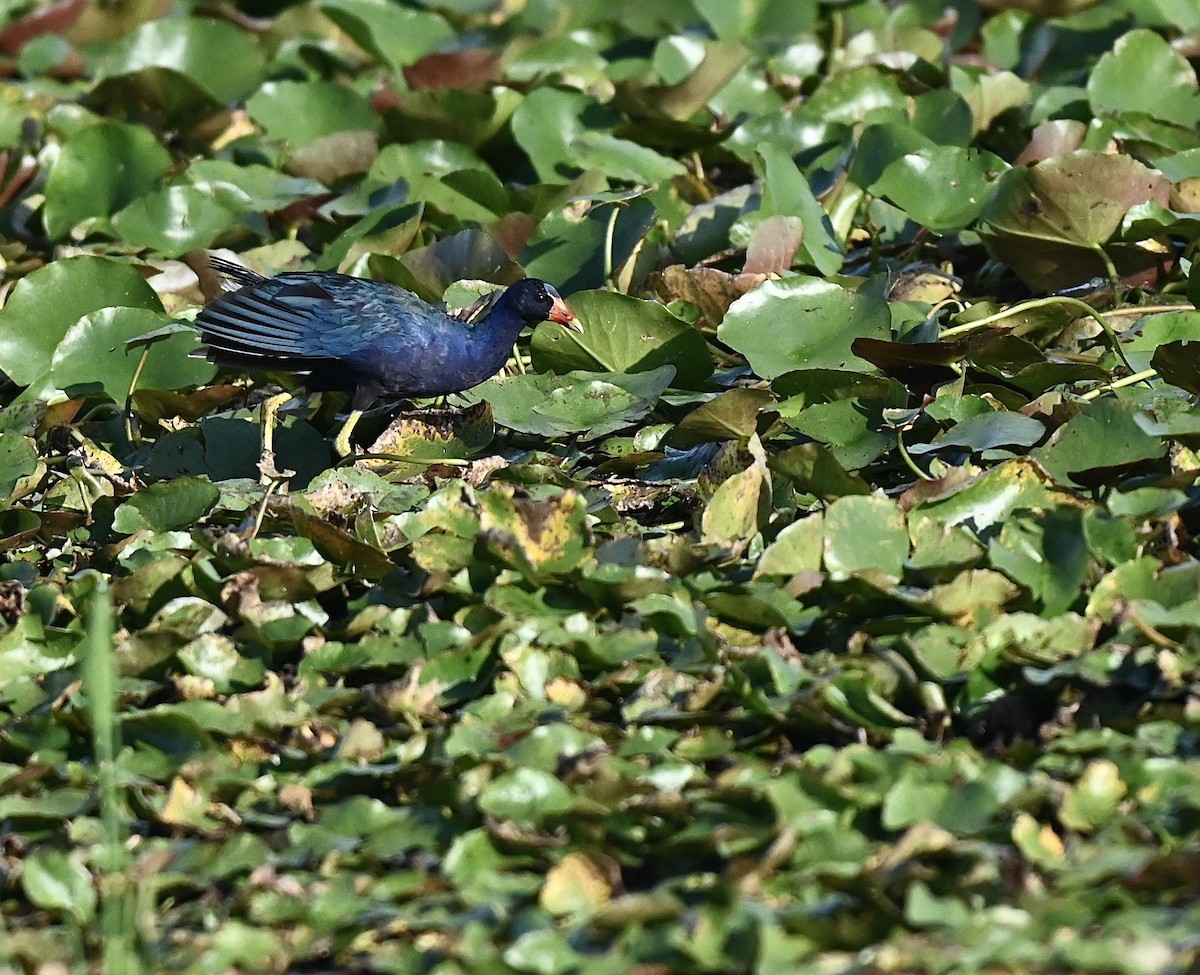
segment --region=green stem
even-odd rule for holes
[[[133,395],[145,366],[152,346],[146,343],[132,377],[125,402],[124,421],[127,440],[132,444],[140,443],[140,428],[137,432],[138,440],[134,441],[134,430],[132,422],[132,411]]]
[[[1084,401],[1088,401],[1098,398],[1101,394],[1155,378],[1157,374],[1156,370],[1148,369],[1097,387],[1083,394],[1079,398]]]
[[[616,284],[613,278],[614,268],[613,250],[614,244],[616,223],[619,212],[619,205],[613,202],[606,229],[604,255],[604,276],[610,290],[617,291]]]
[[[1119,295],[1121,292],[1119,275],[1110,257],[1101,245],[1097,244],[1093,244],[1092,249],[1105,266],[1106,271],[1109,281],[1113,287],[1114,291]]]
[[[1099,324],[1108,338],[1113,350],[1126,368],[1133,372],[1134,368],[1126,356],[1110,324],[1093,308],[1080,300],[1063,296],[1051,296],[1015,305],[989,316],[943,330],[940,334],[939,339],[950,338],[980,330],[1008,318],[1042,307],[1062,305],[1076,309]]]
[[[107,584],[102,578],[91,598],[87,619],[84,671],[87,704],[90,718],[103,842],[102,853],[97,862],[101,903],[102,969],[105,975],[141,972],[142,967],[136,953],[135,892],[129,877],[130,866],[121,812],[120,789],[116,766],[119,735],[115,702],[117,695],[113,639],[113,603]]]
[[[912,459],[908,452],[902,436],[903,431],[897,428],[896,435],[897,445],[902,459],[907,467],[921,480],[931,481],[936,479],[922,471]]]

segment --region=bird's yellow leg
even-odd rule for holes
[[[280,392],[263,401],[261,417],[262,439],[262,448],[259,466],[261,475],[260,482],[267,484],[279,478],[280,472],[276,469],[273,441],[274,430],[278,411],[281,406],[292,398],[291,392]]]
[[[334,449],[339,457],[346,457],[352,452],[351,435],[356,425],[363,414],[363,410],[355,409],[350,412],[340,430],[334,442]]]

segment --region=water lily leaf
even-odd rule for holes
[[[83,129],[69,138],[55,160],[47,181],[43,218],[47,234],[53,238],[62,237],[83,220],[93,217],[108,217],[154,188],[171,164],[171,156],[152,132],[139,126],[106,121]]]
[[[645,146],[604,132],[585,130],[576,135],[569,143],[569,149],[578,166],[584,169],[601,171],[613,179],[643,185],[653,185],[684,174],[686,170],[682,164]]]
[[[395,565],[385,553],[363,542],[345,530],[334,525],[325,519],[312,515],[295,506],[291,506],[290,513],[297,534],[310,540],[321,554],[336,565],[345,567],[348,572],[371,579],[380,579],[394,569]]]
[[[208,480],[196,477],[184,477],[176,480],[156,483],[140,490],[120,505],[114,513],[113,529],[126,535],[139,530],[168,531],[185,526],[207,514],[216,504],[220,496],[219,490]]]
[[[824,501],[831,501],[842,496],[870,494],[870,487],[861,478],[847,471],[829,449],[819,443],[809,443],[787,449],[770,458],[771,469],[790,479],[802,490],[813,494]]]
[[[1166,207],[1170,185],[1163,176],[1129,156],[1080,151],[1029,167],[1011,169],[1000,179],[996,191],[981,213],[980,233],[993,256],[1009,265],[1031,287],[1042,291],[1060,288],[1106,273],[1094,249],[1110,241],[1128,209],[1152,200]],[[1131,267],[1138,263],[1128,249],[1113,254]],[[1155,258],[1147,253],[1138,266],[1152,266]]]
[[[486,399],[492,406],[497,423],[518,431],[549,437],[577,434],[588,440],[614,432],[640,419],[650,411],[670,383],[674,372],[672,366],[662,366],[648,372],[632,374],[593,373],[577,371],[558,377],[551,374],[526,374],[491,380],[461,395],[468,403]]]
[[[417,61],[425,55],[437,51],[454,38],[454,30],[443,17],[434,12],[413,10],[382,0],[321,0],[320,9],[358,44],[397,71]]]
[[[203,159],[193,162],[178,178],[204,193],[220,207],[237,214],[270,213],[278,211],[299,200],[320,196],[328,192],[326,187],[316,180],[288,175],[263,165],[239,165],[227,160],[215,159]]]
[[[833,712],[857,725],[874,729],[891,729],[913,724],[914,719],[897,708],[876,690],[870,687],[866,679],[859,675],[847,675],[824,688],[824,700]]]
[[[38,464],[38,452],[32,440],[12,430],[0,431],[0,503],[7,502],[21,480],[34,472]]]
[[[799,220],[802,227],[801,240],[797,241],[797,259],[800,263],[811,264],[823,275],[833,274],[841,269],[843,261],[842,249],[835,238],[829,217],[816,199],[808,182],[787,152],[769,143],[758,150],[764,166],[764,182],[760,212],[756,215],[762,218],[781,217]],[[749,264],[745,271],[750,272],[754,270]]]
[[[164,256],[175,257],[190,251],[209,247],[220,235],[238,223],[237,215],[214,202],[211,196],[201,188],[190,186],[172,186],[142,196],[112,217],[113,229],[128,241],[153,250]]]
[[[769,0],[753,0],[734,7],[719,0],[693,0],[694,8],[709,25],[718,38],[725,40],[741,39],[758,44],[765,44],[774,39],[792,39],[811,30],[815,24],[816,12],[814,8]]]
[[[547,182],[561,182],[574,177],[582,170],[595,169],[613,178],[640,184],[654,184],[681,174],[685,171],[681,164],[645,146],[613,135],[611,129],[620,121],[611,111],[584,93],[540,87],[526,96],[514,113],[511,121],[513,137],[528,156],[540,179]]]
[[[1137,466],[1163,458],[1167,446],[1159,439],[1145,433],[1133,414],[1133,408],[1119,401],[1102,399],[1088,404],[1086,408],[1054,433],[1048,443],[1031,454],[1059,483],[1082,486],[1091,483],[1097,471],[1113,471]]]
[[[89,924],[95,915],[98,898],[91,874],[79,859],[52,849],[37,849],[24,859],[21,881],[26,894],[34,904],[44,909],[66,912],[72,916],[78,924]]]
[[[533,975],[565,975],[578,970],[583,960],[578,952],[573,948],[565,935],[554,930],[532,930],[518,936],[504,951],[502,957],[505,964],[515,970]]]
[[[491,815],[528,824],[536,824],[549,819],[556,819],[569,810],[573,804],[572,793],[557,777],[534,769],[524,768],[495,778],[485,787],[479,799],[480,808]]]
[[[1089,557],[1082,529],[1081,514],[1077,507],[1062,506],[1037,517],[1020,513],[1005,522],[998,536],[992,539],[989,548],[989,558],[992,565],[1023,586],[1044,605],[1047,616],[1065,612],[1076,599],[1085,580],[1089,565]]]
[[[766,275],[783,273],[791,268],[797,257],[804,239],[804,225],[801,218],[781,215],[768,217],[752,229],[747,245],[744,273],[748,275]]]
[[[344,273],[351,273],[356,263],[366,264],[380,255],[393,258],[406,252],[419,231],[423,213],[423,203],[412,203],[383,209],[369,214],[338,236],[316,263],[317,268],[323,270],[340,270]],[[405,270],[403,265],[396,261],[396,265]]]
[[[755,569],[755,577],[766,575],[779,575],[792,576],[801,572],[817,572],[821,570],[824,544],[824,515],[818,512],[801,518],[784,528],[764,551]]]
[[[162,310],[158,296],[131,266],[99,257],[81,256],[59,260],[35,271],[17,282],[0,313],[0,367],[15,383],[30,386],[50,371],[55,350],[70,328],[84,316],[107,307],[123,307]]]
[[[720,484],[706,506],[701,519],[702,542],[707,544],[728,545],[750,539],[757,531],[770,506],[770,480],[764,465],[755,463],[744,470],[734,474]]]
[[[988,625],[983,637],[991,653],[997,653],[1005,659],[1024,665],[1044,667],[1066,660],[1074,660],[1094,646],[1095,632],[1088,620],[1078,614],[1053,607],[1047,602],[1046,614],[1049,619],[1027,612],[1012,612],[1000,617]]]
[[[873,399],[851,397],[805,407],[798,415],[789,415],[790,400],[780,404],[781,419],[788,426],[827,446],[835,463],[849,471],[858,470],[877,459],[895,444],[895,435],[884,429],[883,403]],[[810,482],[812,486],[826,490],[839,490],[853,483],[853,479],[847,484],[818,454],[811,459],[814,465],[812,475],[821,479]]]
[[[494,438],[494,424],[490,405],[485,401],[469,411],[426,410],[398,415],[370,446],[366,453],[392,455],[399,459],[394,461],[377,458],[359,460],[354,466],[360,469],[379,469],[388,480],[397,480],[425,473],[440,460],[460,460],[474,456],[484,449]],[[414,459],[422,463],[405,463],[403,459]]]
[[[872,192],[886,197],[894,204],[907,212],[914,221],[938,233],[953,233],[970,225],[979,214],[1001,175],[1009,168],[1003,160],[991,153],[974,151],[951,146],[935,146],[907,154],[889,165],[876,182],[869,187]]]
[[[734,302],[717,332],[720,339],[746,356],[757,375],[770,379],[795,370],[817,368],[871,370],[871,364],[855,356],[849,348],[856,337],[889,338],[891,318],[886,301],[869,285],[854,292],[821,278],[798,276],[776,281],[770,281]]]
[[[878,181],[889,166],[910,154],[933,148],[937,143],[914,128],[909,122],[901,123],[884,123],[867,126],[860,134],[854,157],[848,170],[848,177],[863,189],[869,188]]]
[[[330,82],[277,81],[264,83],[246,102],[246,109],[250,116],[263,127],[269,137],[285,143],[294,149],[306,146],[323,137],[346,131],[378,131],[379,118],[366,100],[348,87]]]
[[[745,441],[756,432],[760,414],[776,400],[769,390],[739,388],[729,390],[701,405],[687,415],[671,430],[666,439],[672,447],[690,447],[700,443],[733,440]]]
[[[893,500],[872,496],[846,496],[834,500],[828,507],[825,517],[825,566],[834,575],[842,578],[864,570],[874,570],[896,578],[900,578],[909,550],[909,538],[903,514]]]
[[[982,780],[963,783],[940,781],[917,768],[902,775],[885,796],[882,808],[882,818],[885,828],[898,829],[926,819],[954,833],[970,835],[983,832],[994,824],[1002,803],[994,791]]]
[[[1002,463],[976,477],[957,483],[952,482],[930,498],[921,500],[910,516],[923,515],[935,518],[947,525],[968,524],[980,531],[1002,522],[1016,510],[1048,508],[1071,502],[1072,494],[1056,486],[1047,476],[1041,465],[1025,457]]]
[[[1160,347],[1174,343],[1190,343],[1200,341],[1200,312],[1185,310],[1152,315],[1139,322],[1132,337],[1124,342],[1126,353],[1139,369],[1149,365],[1150,360]]]
[[[1094,832],[1114,817],[1129,787],[1121,779],[1121,771],[1114,762],[1104,759],[1089,761],[1078,782],[1071,786],[1058,809],[1058,817],[1068,829],[1086,833]]]
[[[1029,83],[1009,70],[987,73],[977,76],[973,85],[959,89],[959,93],[971,109],[976,134],[987,130],[1004,112],[1029,104],[1031,91]]]
[[[519,259],[528,274],[551,282],[565,295],[587,289],[599,288],[605,284],[605,268],[607,263],[617,272],[635,254],[657,219],[657,207],[643,196],[626,205],[617,206],[614,217],[612,204],[586,207],[578,202],[568,203],[550,212],[535,229]]]
[[[1017,413],[1000,410],[970,417],[954,425],[951,429],[940,434],[931,442],[914,444],[908,447],[909,454],[921,454],[949,448],[965,448],[973,452],[977,452],[1002,446],[1015,445],[1028,447],[1037,443],[1045,435],[1045,427],[1040,421]]]
[[[467,147],[442,140],[424,140],[408,144],[385,146],[373,162],[367,175],[355,192],[341,197],[329,206],[335,213],[366,213],[385,202],[397,203],[406,199],[421,200],[439,211],[464,221],[492,223],[509,210],[509,194],[486,163]],[[453,277],[473,276],[465,271]]]
[[[648,112],[684,123],[716,98],[737,75],[751,58],[751,52],[740,43],[720,40],[704,43],[702,60],[697,64],[688,66],[689,74],[678,80],[670,79],[666,85],[649,87],[637,93],[639,105]]]
[[[1019,812],[1014,820],[1011,834],[1014,844],[1029,861],[1044,870],[1054,870],[1061,867],[1065,859],[1066,851],[1062,840],[1051,824],[1041,824],[1027,812]]]
[[[148,69],[168,69],[186,78],[222,105],[238,99],[253,90],[261,77],[265,62],[260,48],[249,34],[222,20],[210,18],[177,17],[151,20],[138,27],[116,44],[99,63],[96,74],[102,79],[142,72]]]
[[[491,236],[478,229],[467,229],[438,240],[427,246],[409,250],[401,256],[400,263],[411,273],[416,292],[429,294],[434,301],[441,300],[446,291],[454,282],[465,279],[502,284],[509,284],[523,277],[522,268],[509,258]]]
[[[608,858],[579,852],[570,852],[549,870],[539,896],[539,904],[552,915],[559,916],[588,913],[611,900],[614,892],[612,881],[616,864]]]
[[[1151,365],[1164,381],[1194,394],[1200,394],[1200,342],[1180,342],[1165,343],[1156,349],[1151,359]]]
[[[1089,101],[1097,113],[1138,112],[1182,126],[1193,127],[1200,123],[1200,93],[1195,72],[1184,56],[1159,34],[1149,29],[1135,29],[1118,39],[1111,50],[1103,53],[1088,75],[1087,90]]]
[[[586,506],[583,497],[575,491],[567,491],[547,500],[535,500],[517,492],[507,485],[499,484],[481,494],[479,511],[480,527],[486,546],[514,567],[527,572],[534,580],[545,574],[556,575],[568,572],[578,566],[586,551],[587,535],[585,527]]]
[[[577,82],[586,78],[589,85],[603,78],[608,62],[597,50],[579,40],[568,37],[550,37],[539,39],[520,51],[505,67],[505,78],[516,81],[529,82],[555,75],[570,75]]]
[[[124,404],[144,356],[145,361],[137,378],[138,389],[178,389],[205,384],[216,375],[216,367],[207,361],[188,356],[198,345],[198,335],[191,329],[176,333],[143,349],[128,342],[169,321],[163,314],[150,309],[113,307],[106,308],[83,317],[69,328],[54,351],[50,373],[50,382],[72,396],[89,394],[100,390],[116,403]]]
[[[703,338],[697,330],[674,316],[662,304],[608,291],[590,291],[573,294],[568,302],[583,328],[582,333],[553,323],[542,323],[535,332],[532,344],[533,366],[538,371],[588,370],[621,373],[647,372],[669,364],[676,369],[675,386],[692,387],[708,378],[713,368],[712,357]]]
[[[984,602],[976,591],[979,579],[974,578],[969,570],[983,560],[984,549],[972,533],[961,526],[948,526],[937,520],[914,514],[908,522],[913,551],[908,561],[909,567],[919,570],[950,569],[959,573],[952,581],[931,591],[931,601],[941,611],[952,617],[974,612],[979,602]],[[959,588],[955,587],[960,581],[964,584]]]

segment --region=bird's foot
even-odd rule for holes
[[[334,449],[340,459],[350,456],[353,451],[351,436],[356,425],[363,414],[363,409],[353,409],[342,426],[334,442]]]

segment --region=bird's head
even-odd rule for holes
[[[548,320],[581,331],[577,318],[570,310],[554,287],[539,279],[527,278],[514,283],[508,289],[504,297],[517,314],[527,322],[532,323]]]

